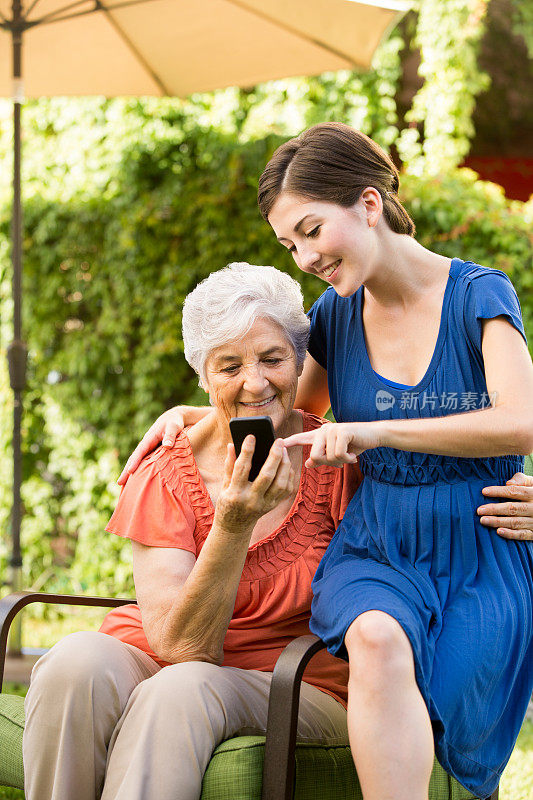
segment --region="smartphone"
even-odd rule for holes
[[[276,438],[271,418],[268,416],[256,416],[252,417],[232,418],[229,423],[231,433],[236,452],[237,458],[239,456],[244,439],[250,434],[255,437],[255,448],[248,478],[249,481],[254,481],[261,469],[267,458],[271,448]]]

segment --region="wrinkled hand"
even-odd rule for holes
[[[305,467],[315,467],[321,465],[332,465],[340,468],[346,463],[355,463],[358,455],[368,449],[374,448],[380,445],[377,426],[372,423],[327,423],[314,430],[293,435],[283,440],[284,446],[289,447],[300,445],[311,445],[310,455],[305,463]]]
[[[286,498],[296,491],[296,477],[287,452],[280,439],[275,441],[265,462],[256,479],[252,482],[248,481],[255,444],[255,437],[248,435],[244,441],[238,459],[233,444],[229,444],[224,469],[223,485],[215,507],[215,522],[225,530],[231,533],[250,533],[258,520]]]
[[[175,441],[176,435],[185,427],[183,415],[179,407],[173,407],[160,415],[143,437],[133,452],[128,459],[124,468],[117,481],[118,485],[124,485],[127,481],[129,477],[137,468],[144,457],[158,446],[161,441],[164,446],[172,446]]]
[[[485,496],[497,498],[503,501],[481,505],[477,510],[481,524],[491,528],[496,528],[496,533],[505,538],[517,540],[533,540],[533,477],[517,472],[504,486],[495,486],[485,487],[482,491]]]

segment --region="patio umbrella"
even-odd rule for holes
[[[25,383],[27,349],[22,336],[21,297],[22,267],[20,173],[21,104],[25,96],[80,95],[185,95],[230,86],[250,86],[266,80],[357,67],[368,68],[376,46],[410,4],[399,0],[192,0],[25,0],[0,0],[0,30],[8,34],[0,40],[0,95],[14,98],[14,151],[12,249],[14,318],[14,338],[8,348],[10,382],[14,393],[13,455],[14,459],[11,566],[13,591],[19,589],[22,562],[20,546],[21,501],[21,442],[22,394]],[[21,64],[24,41],[24,72]]]

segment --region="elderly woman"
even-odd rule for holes
[[[311,580],[337,525],[350,473],[355,487],[358,475],[351,466],[342,472],[330,466],[309,470],[302,466],[309,453],[284,448],[279,438],[320,427],[321,419],[292,409],[310,330],[297,282],[273,268],[234,264],[209,276],[186,299],[183,312],[184,355],[200,376],[200,385],[208,392],[214,412],[179,434],[172,448],[160,448],[146,458],[124,488],[107,530],[132,541],[134,577],[138,603],[109,612],[99,632],[72,633],[51,649],[35,666],[27,698],[24,743],[26,800],[192,800],[200,797],[203,775],[216,744],[236,734],[265,731],[271,673],[282,649],[291,639],[309,632]],[[336,743],[348,741],[345,712],[347,665],[324,652],[311,661],[301,693],[298,734],[301,739]],[[251,483],[247,478],[254,447],[253,437],[248,437],[237,460],[231,443],[229,419],[269,414],[278,437],[258,477]]]

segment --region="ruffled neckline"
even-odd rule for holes
[[[304,446],[299,486],[293,503],[283,522],[269,535],[250,546],[243,569],[242,580],[255,580],[279,572],[289,566],[312,544],[323,535],[330,538],[334,529],[330,508],[335,471],[334,467],[305,468],[304,464],[309,455],[310,446]],[[196,519],[195,540],[200,550],[212,526],[215,511],[213,503],[198,467],[185,429],[178,436],[172,448],[161,448],[154,455],[154,464],[170,491],[185,491]],[[321,419],[305,412],[299,411],[302,417],[304,433],[317,428],[322,423]]]

